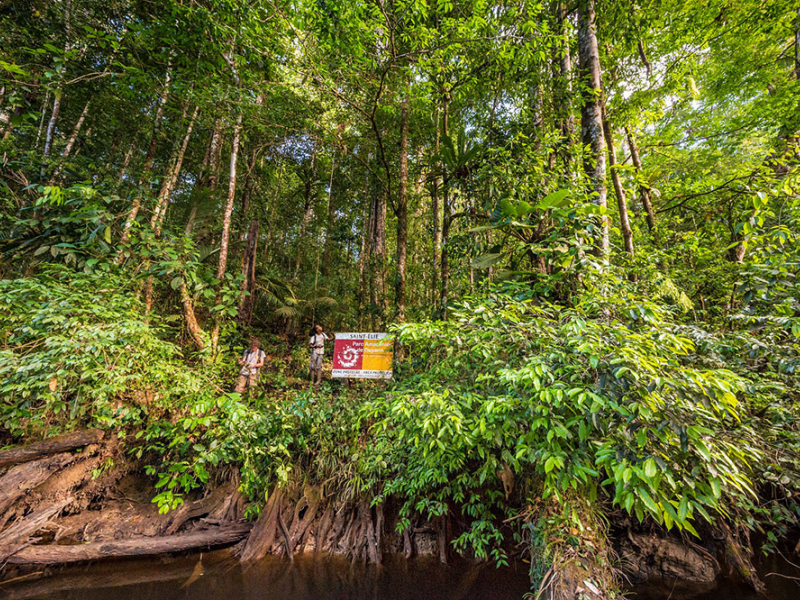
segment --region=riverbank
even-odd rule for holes
[[[69,564],[113,562],[144,557],[172,564],[170,556],[201,555],[215,548],[227,548],[225,562],[236,561],[249,569],[266,561],[272,570],[284,568],[274,566],[321,559],[325,569],[339,569],[341,565],[398,565],[397,561],[417,558],[442,565],[465,564],[492,568],[493,561],[479,560],[468,551],[457,557],[452,543],[475,525],[469,517],[454,511],[439,519],[427,520],[415,514],[402,532],[400,503],[390,497],[375,505],[368,500],[342,496],[323,484],[294,484],[272,487],[258,518],[252,523],[245,517],[252,503],[241,494],[238,472],[231,469],[203,490],[189,495],[179,507],[165,513],[151,499],[158,493],[152,482],[134,463],[121,460],[117,439],[96,430],[82,430],[37,443],[0,452],[0,465],[7,470],[0,476],[0,505],[3,509],[0,547],[3,563],[1,590],[17,581],[36,579],[33,596],[45,589],[83,585],[85,578],[73,583],[49,583],[41,578]],[[730,531],[707,529],[704,539],[694,541],[633,521],[622,513],[609,515],[608,539],[615,573],[632,589],[670,590],[688,594],[707,593],[736,581],[763,596],[776,586],[772,580],[768,588],[759,575],[770,564],[774,572],[780,559],[753,565],[747,550],[750,540],[735,539]],[[191,578],[193,574],[167,567],[162,574],[137,575],[135,567],[127,578],[98,579],[114,586],[126,586],[142,580]],[[518,570],[535,549],[505,543],[509,561]],[[9,597],[32,597],[20,592]]]
[[[424,556],[408,559],[398,556],[388,559],[382,566],[353,563],[345,558],[332,556],[298,556],[292,563],[284,558],[270,557],[254,563],[242,564],[230,549],[194,554],[168,555],[155,558],[100,562],[84,565],[28,570],[0,583],[0,596],[7,600],[109,600],[138,600],[142,598],[210,600],[222,597],[246,600],[365,600],[379,597],[385,600],[520,600],[529,589],[527,563],[517,562],[500,569],[489,563],[473,563],[456,559],[448,565],[441,565],[436,557]],[[758,596],[747,586],[722,575],[713,585],[672,579],[655,580],[624,588],[637,600],[757,600]],[[800,576],[800,572],[779,555],[757,562],[760,574],[777,573],[765,578],[771,600],[793,600],[796,596],[796,582],[788,578]]]

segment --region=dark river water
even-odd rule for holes
[[[23,580],[0,582],[0,599],[98,600],[436,600],[520,600],[530,591],[526,564],[498,569],[491,565],[474,565],[462,563],[443,566],[434,559],[394,560],[380,567],[352,565],[347,560],[328,557],[314,559],[299,557],[293,563],[272,557],[251,566],[242,566],[225,551],[173,558],[110,562],[61,568],[46,573],[32,573]],[[713,585],[687,584],[672,580],[629,588],[628,596],[637,600],[758,600],[748,587],[723,579]],[[771,600],[800,600],[800,571],[780,557],[772,557],[760,563],[759,568],[771,592]]]

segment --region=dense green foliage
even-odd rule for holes
[[[503,561],[511,539],[524,539],[545,558],[575,553],[603,560],[604,516],[619,510],[641,522],[700,536],[722,522],[764,531],[767,550],[800,521],[800,150],[800,14],[789,0],[610,2],[336,1],[174,2],[37,0],[0,7],[0,440],[6,445],[89,424],[116,432],[129,460],[151,474],[164,512],[234,468],[255,516],[274,485],[322,481],[343,498],[400,503],[403,526],[416,517],[467,516],[471,526],[453,542],[457,550]],[[305,330],[320,319],[328,330],[393,330],[403,351],[393,382],[346,390],[337,384],[305,390]],[[229,392],[241,346],[255,333],[270,356],[260,388],[251,398]]]

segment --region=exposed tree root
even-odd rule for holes
[[[751,554],[749,540],[745,533],[734,533],[725,521],[720,521],[720,530],[724,540],[726,561],[731,569],[735,572],[760,595],[764,597],[768,596],[766,585],[761,580],[751,560]],[[740,540],[743,535],[745,537],[744,541]]]
[[[635,583],[644,582],[651,578],[662,579],[672,579],[689,582],[710,584],[715,581],[721,570],[720,564],[711,552],[695,544],[684,543],[679,539],[662,532],[645,533],[632,531],[630,521],[625,526],[625,532],[616,542],[621,559],[621,569],[629,580]]]
[[[348,503],[324,498],[320,486],[307,486],[301,489],[278,489],[272,493],[247,541],[240,550],[240,558],[244,563],[257,560],[269,554],[291,554],[308,551],[344,554],[354,559],[379,564],[385,550],[383,546],[384,516],[382,506],[371,507],[369,502]]]
[[[537,597],[552,600],[608,600],[618,597],[619,584],[618,575],[612,564],[614,554],[608,543],[602,523],[585,499],[573,496],[563,506],[552,503],[533,525],[535,533],[531,551],[532,565],[538,561],[542,570],[547,567],[543,575],[531,583],[539,583]],[[541,563],[546,559],[548,564]]]
[[[238,489],[238,479],[234,479],[214,489],[203,498],[192,502],[186,502],[176,510],[169,513],[163,531],[165,535],[172,535],[178,532],[188,521],[202,517],[207,517],[206,521],[217,524],[236,522],[242,517],[244,500]]]

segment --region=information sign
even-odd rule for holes
[[[354,378],[387,379],[392,377],[393,341],[386,333],[335,333],[335,339],[333,361],[332,376],[336,378]]]

